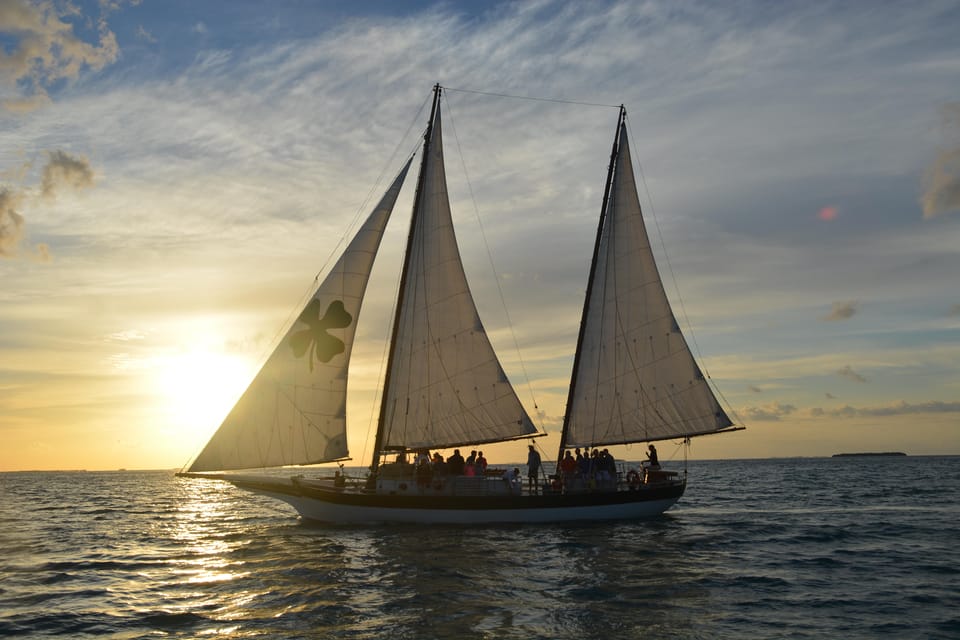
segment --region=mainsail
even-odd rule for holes
[[[656,266],[642,216],[632,167],[625,123],[618,126],[619,143],[613,155],[613,177],[600,230],[589,296],[586,303],[578,355],[568,402],[564,440],[566,447],[621,444],[706,434],[733,426],[697,365],[675,319]]]
[[[359,230],[242,396],[188,470],[194,472],[267,467],[327,462],[347,457],[346,422],[347,373],[361,302],[384,230],[411,162],[411,157]]]
[[[398,308],[392,354],[381,414],[379,448],[438,448],[507,440],[538,433],[503,371],[482,324],[467,283],[453,227],[444,168],[438,93],[435,99],[433,125],[427,134],[418,195],[411,224],[404,282]]]

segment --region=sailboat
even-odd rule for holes
[[[388,353],[372,459],[365,479],[315,478],[289,472],[271,475],[251,470],[347,460],[347,378],[357,322],[372,266],[397,197],[413,159],[408,160],[208,443],[181,475],[222,478],[244,489],[292,504],[304,520],[334,523],[466,523],[545,522],[643,518],[663,513],[680,499],[686,489],[686,473],[652,468],[587,477],[559,473],[561,457],[568,448],[675,440],[739,429],[723,410],[682,335],[661,282],[644,225],[629,152],[624,107],[620,109],[603,198],[558,455],[558,473],[532,491],[507,475],[489,471],[471,476],[408,460],[409,455],[541,436],[505,374],[482,323],[466,279],[453,226],[444,167],[440,99],[443,88],[436,85],[424,141]]]

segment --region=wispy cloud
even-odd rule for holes
[[[858,312],[858,301],[844,301],[842,302],[834,302],[830,313],[823,317],[823,320],[830,321],[837,321],[850,319],[852,317]]]
[[[933,401],[918,403],[910,403],[903,401],[896,404],[886,406],[860,407],[846,406],[835,409],[829,409],[817,408],[811,409],[811,416],[827,416],[843,418],[866,417],[875,417],[919,414],[928,413],[960,413],[960,402],[952,401],[948,402],[940,401]]]
[[[143,25],[139,25],[136,31],[137,38],[144,41],[155,45],[158,41],[151,32],[146,29]]]
[[[23,235],[24,217],[17,211],[23,200],[23,194],[3,186],[0,190],[0,257],[10,258],[15,254]]]
[[[47,152],[48,159],[42,169],[39,187],[32,188],[25,184],[0,187],[0,257],[10,258],[17,256],[18,248],[26,233],[26,221],[23,211],[30,203],[38,200],[36,193],[39,188],[39,197],[48,200],[53,200],[63,188],[80,189],[88,188],[94,185],[94,172],[88,160],[81,156],[75,156],[61,150]],[[50,246],[46,243],[39,243],[36,247],[36,254],[31,254],[31,258],[40,262],[49,262],[51,258]],[[24,164],[21,170],[10,173],[22,181],[33,162]]]
[[[773,403],[768,405],[758,407],[752,406],[739,410],[740,414],[746,417],[747,421],[767,422],[774,421],[779,421],[783,418],[792,414],[797,410],[794,405],[782,403]]]
[[[950,146],[939,153],[936,159],[927,170],[924,177],[925,190],[921,199],[924,218],[932,218],[945,213],[960,212],[960,103],[951,103],[942,108],[945,138]]]
[[[81,189],[91,187],[94,183],[94,173],[88,160],[81,156],[75,156],[61,150],[56,150],[48,153],[48,161],[42,170],[41,191],[43,198],[54,198],[58,190],[66,187]]]
[[[842,377],[861,383],[866,383],[868,379],[856,372],[848,365],[837,371],[836,374]]]

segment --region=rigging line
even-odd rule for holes
[[[426,104],[428,97],[420,106],[415,116],[411,121],[400,140],[381,169],[375,181],[358,207],[353,218],[342,236],[327,258],[314,280],[319,280],[320,276],[329,265],[332,259],[340,253],[340,248],[352,234],[352,230],[365,212],[369,203],[378,191],[384,176],[393,163],[401,147],[418,120]],[[414,155],[419,145],[419,137],[414,143],[414,149],[408,155]]]
[[[661,246],[668,271],[670,275],[684,321],[697,356],[696,366],[700,369],[708,383],[715,393],[719,396],[738,422],[743,423],[732,406],[717,385],[713,383],[712,378],[705,366],[705,362],[694,332],[692,324],[689,319],[672,264],[669,257],[659,221],[641,163],[638,158],[636,164],[649,204],[649,210],[654,223]],[[633,133],[631,120],[627,116],[627,125],[631,138],[636,139]],[[631,148],[631,153],[635,156],[635,152]]]
[[[398,294],[391,295],[393,301],[389,313],[386,317],[386,324],[380,361],[380,366],[373,397],[374,401],[370,403],[370,413],[360,460],[367,460],[366,453],[369,444],[371,432],[375,432],[377,426],[376,422],[381,403],[386,402],[384,383],[384,379],[388,360],[388,354],[390,346],[390,334],[391,320],[394,316],[399,300]],[[397,270],[393,291],[398,293],[400,286],[400,280],[402,276],[402,270]],[[380,390],[380,402],[376,402],[377,390]],[[417,143],[419,147],[419,138]]]
[[[443,86],[444,91],[451,91],[506,98],[546,102],[584,106],[588,106],[619,109],[621,105],[617,105],[570,100],[554,98],[530,96],[526,96],[493,92],[488,92],[468,89],[454,88]]]
[[[512,322],[506,303],[499,276],[495,267],[491,251],[487,239],[470,179],[454,121],[452,107],[444,95],[448,117],[463,169],[469,193],[484,245],[497,288],[503,310],[506,316],[507,322],[527,388],[535,409],[539,409]]]
[[[330,266],[332,261],[342,253],[341,249],[352,235],[355,228],[373,197],[377,192],[387,170],[393,163],[399,150],[408,136],[424,108],[425,101],[417,111],[417,116],[411,122],[400,141],[396,146],[369,191],[358,207],[352,219],[342,235],[327,257],[312,281],[306,287],[292,307],[284,321],[258,358],[260,369],[279,344],[281,339],[294,323],[294,319],[301,313],[308,300],[313,296],[317,289],[320,277]],[[419,143],[418,139],[414,144],[414,148],[409,155],[415,155]]]

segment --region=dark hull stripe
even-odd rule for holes
[[[230,481],[237,486],[251,491],[310,498],[338,505],[395,509],[475,510],[548,509],[613,505],[673,499],[678,499],[684,494],[685,484],[681,482],[670,485],[646,487],[634,491],[630,490],[607,492],[531,495],[464,496],[438,495],[392,495],[347,491],[327,490],[295,484],[261,482],[244,479]]]

